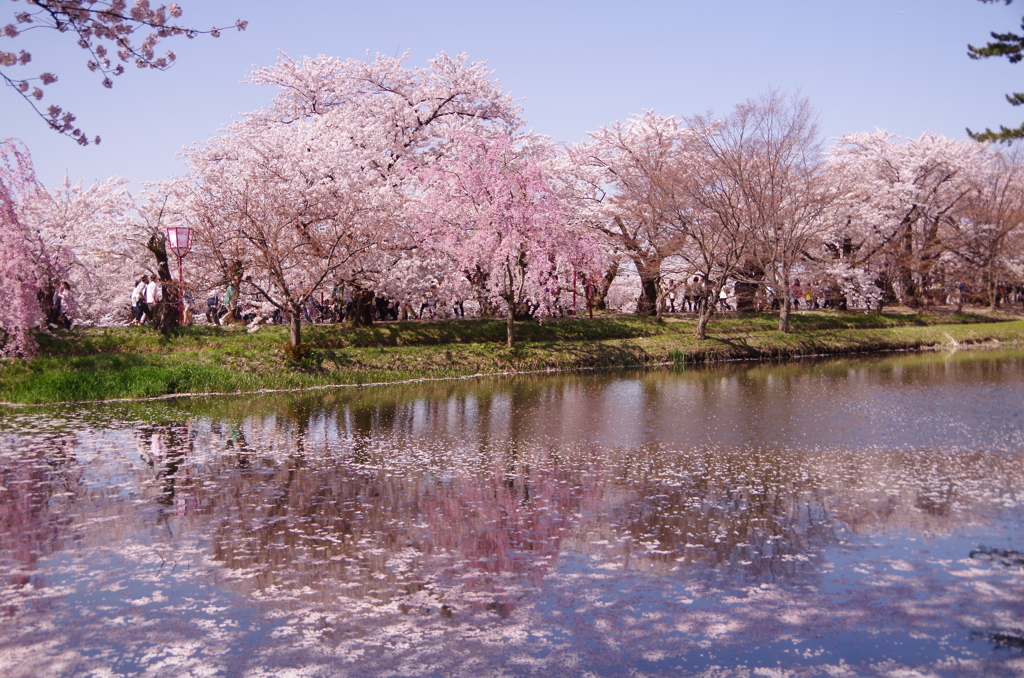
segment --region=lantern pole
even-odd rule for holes
[[[191,239],[192,229],[188,227],[182,227],[168,226],[167,231],[167,239],[171,250],[175,255],[178,261],[179,274],[178,285],[178,326],[184,325],[184,297],[185,287],[183,275],[183,259],[191,251]]]
[[[178,310],[178,323],[180,327],[184,324],[184,291],[183,268],[183,257],[179,256],[178,258],[179,277]]]

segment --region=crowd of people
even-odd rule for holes
[[[132,325],[141,325],[151,323],[154,318],[156,306],[162,298],[162,291],[155,276],[143,275],[136,284],[131,295]]]
[[[746,299],[741,299],[740,284],[730,280],[718,293],[716,299],[708,299],[712,292],[700,277],[695,276],[682,283],[670,281],[666,284],[665,311],[672,313],[697,313],[705,303],[715,303],[717,311],[750,310],[779,310],[783,300],[781,296],[762,286],[747,285]],[[829,308],[845,310],[849,302],[848,297],[829,281],[815,281],[809,284],[802,284],[797,278],[789,289],[790,308],[811,310]]]
[[[670,313],[698,313],[704,304],[713,303],[718,311],[753,310],[778,310],[784,298],[761,286],[746,286],[754,289],[741,291],[741,284],[733,281],[723,287],[714,300],[709,298],[711,290],[700,277],[695,276],[682,281],[665,280],[663,289],[664,311]],[[206,323],[219,325],[242,324],[255,332],[260,325],[287,323],[288,314],[266,301],[255,298],[242,298],[233,284],[227,284],[221,293],[208,296],[204,316]],[[416,303],[371,295],[369,306],[362,311],[375,321],[460,318],[466,316],[466,304],[459,300],[448,302],[440,300],[432,288]],[[869,308],[867,301],[856,297],[848,298],[839,287],[826,280],[807,283],[795,278],[788,295],[792,310]],[[358,291],[339,282],[330,291],[308,299],[301,311],[305,323],[335,323],[349,320],[356,312]],[[139,278],[131,293],[131,325],[152,325],[162,296],[162,284],[155,276],[147,274]],[[74,299],[67,281],[55,286],[49,301],[48,328],[70,330],[74,324]],[[948,288],[934,284],[925,297],[930,303],[957,306],[974,302],[982,303],[965,283],[956,283]],[[1001,304],[1024,304],[1024,286],[1003,285],[998,288],[997,302]],[[195,301],[191,289],[185,289],[182,298],[182,324],[189,325],[194,321]],[[558,315],[572,314],[579,309],[563,309]],[[480,311],[471,304],[471,316]]]

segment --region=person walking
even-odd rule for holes
[[[223,325],[231,323],[235,319],[238,295],[232,284],[228,283],[223,296],[222,301],[225,310],[219,319],[219,324]]]
[[[186,288],[182,293],[182,326],[188,326],[192,324],[192,320],[193,310],[195,306],[195,302],[194,295],[191,288]]]
[[[160,300],[160,290],[155,277],[151,277],[147,284],[144,297],[146,306],[146,322],[153,322],[157,306]]]
[[[146,286],[148,282],[148,277],[144,275],[136,284],[131,294],[131,310],[133,318],[131,325],[140,325],[145,314],[144,309],[144,298]]]
[[[61,296],[61,285],[59,284],[55,286],[54,291],[50,300],[51,301],[48,322],[48,327],[51,329],[55,329],[60,322],[60,317],[62,312],[61,305],[62,301]]]
[[[69,283],[65,281],[60,284],[57,291],[54,296],[54,304],[57,315],[56,320],[57,324],[62,325],[65,330],[69,331],[73,328],[72,311],[73,300],[72,298]]]
[[[733,296],[733,288],[727,286],[723,286],[719,293],[719,307],[721,311],[732,311],[732,305],[729,303],[729,299]]]
[[[790,296],[791,308],[795,310],[799,309],[801,300],[803,299],[803,290],[800,281],[797,277],[790,286]]]
[[[697,301],[697,282],[699,278],[695,276],[691,281],[688,277],[684,284],[683,312],[697,312],[698,308]]]
[[[692,280],[692,286],[690,287],[691,307],[691,312],[699,313],[706,303],[709,303],[704,283],[699,276],[694,276]],[[710,300],[710,303],[714,304],[714,300]]]

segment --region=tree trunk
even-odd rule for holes
[[[912,224],[907,224],[902,237],[899,266],[897,279],[900,287],[900,302],[910,308],[920,308],[923,304],[920,295],[921,290],[915,279],[915,270],[913,264],[915,257],[914,253],[913,232]]]
[[[488,276],[478,265],[471,271],[465,271],[466,277],[469,281],[478,302],[480,317],[487,318],[497,317],[498,309],[494,303],[489,298],[486,288],[486,284]]]
[[[302,312],[298,305],[293,304],[291,308],[289,328],[289,342],[291,347],[298,348],[301,344],[301,316]]]
[[[358,289],[353,296],[349,318],[352,325],[358,327],[368,327],[372,325],[375,308],[375,293],[370,290]]]
[[[758,294],[764,279],[764,270],[756,261],[747,259],[740,270],[740,279],[736,281],[734,286],[735,302],[735,308],[737,312],[745,312],[759,310]]]
[[[698,320],[695,332],[695,339],[702,340],[706,338],[706,328],[714,309],[712,305],[704,303],[698,307]]]
[[[919,309],[924,306],[924,302],[919,285],[918,286],[912,277],[906,278],[901,281],[901,288],[903,288],[903,302],[908,308]]]
[[[179,327],[178,310],[179,291],[177,286],[171,278],[165,241],[161,235],[154,234],[148,241],[146,246],[154,255],[157,261],[157,275],[161,285],[162,298],[152,310],[154,328],[165,334]]]
[[[638,315],[656,315],[657,311],[658,289],[658,280],[657,276],[652,277],[641,275],[641,291],[637,301],[637,305],[635,313]]]
[[[632,258],[641,282],[641,292],[637,299],[636,315],[657,315],[658,290],[660,286],[661,270],[661,260],[653,261],[646,261],[636,258]]]
[[[510,304],[506,312],[506,323],[507,337],[506,344],[509,349],[513,348],[515,339],[514,317],[515,315]]]
[[[505,315],[506,323],[506,346],[510,349],[514,347],[515,337],[515,328],[514,324],[516,313],[516,305],[511,295],[501,295],[506,303]]]
[[[42,290],[37,295],[41,309],[44,315],[44,327],[48,324],[53,321],[54,309],[53,299],[56,289],[56,284],[52,281],[48,281]],[[0,345],[2,345],[3,341],[0,341]]]
[[[610,287],[617,275],[619,267],[619,261],[615,261],[597,283],[592,286],[592,294],[590,298],[591,308],[598,310],[607,310],[607,297]]]
[[[788,333],[790,328],[790,322],[791,300],[789,290],[787,290],[785,294],[780,308],[779,325],[778,331],[784,333]]]
[[[879,288],[881,292],[878,300],[876,312],[879,316],[882,314],[884,306],[893,302],[896,298],[891,280],[887,277],[881,277],[873,283]]]

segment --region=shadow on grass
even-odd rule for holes
[[[311,345],[322,350],[348,347],[371,348],[377,346],[405,346],[472,343],[504,344],[506,337],[505,321],[499,319],[439,320],[378,323],[368,327],[354,328],[343,324],[310,326],[306,332]],[[652,319],[631,316],[591,318],[565,318],[546,321],[542,324],[535,321],[516,321],[516,338],[518,343],[552,341],[595,340],[645,337],[665,332],[665,328]]]

